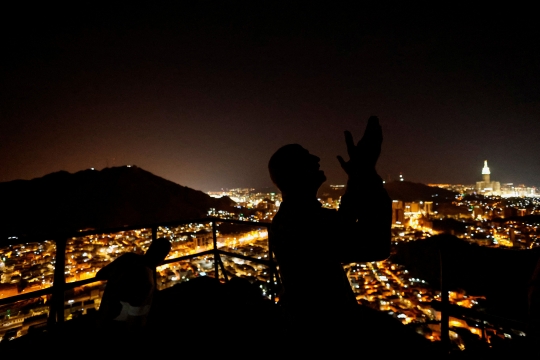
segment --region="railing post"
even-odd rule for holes
[[[443,347],[445,351],[450,351],[449,326],[449,293],[447,283],[445,276],[446,276],[444,267],[446,258],[445,249],[445,238],[441,238],[439,246],[440,268],[441,297],[441,340]]]
[[[267,228],[268,236],[268,252],[269,266],[270,284],[269,288],[270,294],[270,300],[274,301],[275,304],[275,302],[276,295],[274,280],[274,268],[273,253],[271,243],[271,238],[269,230],[269,228]]]
[[[482,336],[482,340],[483,342],[487,342],[486,335],[485,322],[483,318],[483,317],[479,320],[481,320],[481,326]]]
[[[157,238],[157,226],[153,226],[152,229],[152,242],[156,240]]]
[[[219,269],[220,257],[217,246],[217,228],[216,221],[212,219],[212,232],[213,238],[214,258],[214,263],[215,277],[219,282]]]
[[[63,236],[56,239],[56,253],[55,266],[53,278],[53,288],[51,302],[49,309],[48,325],[49,327],[57,325],[61,326],[64,321],[64,303],[65,281],[65,268],[66,250],[67,238]]]

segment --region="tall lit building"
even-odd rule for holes
[[[424,215],[429,215],[433,214],[433,202],[431,201],[427,201],[423,203],[424,209]]]
[[[403,202],[398,200],[393,200],[392,205],[392,224],[395,225],[403,225],[404,223],[404,211]]]
[[[490,170],[487,164],[487,160],[484,161],[484,166],[482,170],[482,174],[483,182],[486,183],[490,183]]]
[[[487,163],[487,160],[484,161],[484,166],[482,170],[482,181],[476,182],[476,192],[483,195],[501,195],[501,189],[500,182],[491,181],[490,176],[490,170]]]

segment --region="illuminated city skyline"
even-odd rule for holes
[[[407,200],[397,197],[392,201],[392,246],[395,251],[402,244],[427,240],[434,235],[450,232],[468,244],[489,248],[527,250],[540,248],[540,224],[529,221],[531,215],[540,215],[540,198],[507,198],[495,196],[475,197],[475,185],[439,185],[440,187],[455,191],[454,193],[435,191],[419,192],[429,200]],[[280,192],[250,188],[234,188],[208,193],[216,197],[227,196],[234,200],[238,209],[220,210],[209,208],[207,215],[217,219],[215,242],[217,248],[230,254],[222,257],[222,270],[233,276],[241,277],[257,284],[263,296],[268,297],[270,292],[268,268],[245,257],[259,260],[268,258],[268,232],[266,227],[277,212],[282,200]],[[441,337],[440,327],[435,325],[441,318],[440,308],[435,304],[441,299],[439,290],[424,279],[412,277],[404,265],[391,259],[377,262],[348,264],[344,267],[352,289],[359,303],[390,315],[404,324],[414,325],[428,340],[439,341]],[[67,285],[78,281],[91,281],[98,270],[125,252],[144,253],[153,235],[151,228],[130,230],[71,237],[67,240],[65,264],[62,268]],[[23,243],[0,246],[0,298],[5,300],[18,295],[31,296],[33,292],[48,290],[53,284],[57,258],[55,242],[49,241]],[[214,247],[213,226],[209,223],[194,223],[175,226],[157,226],[155,235],[168,237],[173,243],[168,259],[194,255],[190,260],[173,261],[158,268],[158,289],[164,289],[198,277],[215,276],[213,257],[208,253]],[[24,336],[37,326],[43,326],[49,313],[50,295],[42,295],[0,306],[0,341]],[[104,286],[103,282],[91,282],[66,292],[63,314],[66,321],[90,314],[100,307]],[[486,301],[486,296],[456,290],[450,292],[450,302],[457,306],[477,310],[480,302]],[[324,208],[339,209],[340,195],[347,187],[342,184],[330,184],[319,200]],[[458,329],[478,336],[483,334],[475,323],[452,317],[450,323],[455,337]],[[499,328],[489,328],[488,338],[506,339],[507,333]],[[485,161],[483,171],[477,171],[482,177],[482,184],[491,183],[491,171]],[[453,229],[442,229],[440,223],[451,219],[460,226]],[[252,221],[250,225],[218,223],[225,220]],[[409,187],[401,173],[395,185]],[[327,246],[336,246],[336,241],[329,239]],[[424,190],[431,189],[424,185],[415,184]],[[6,241],[19,241],[17,235]]]
[[[116,208],[104,200],[74,198],[73,207],[54,201],[55,192],[37,207],[40,187],[23,202],[15,194],[13,202],[37,220],[30,221],[7,205],[4,210],[24,226],[34,225],[29,242],[19,227],[0,242],[0,342],[39,333],[59,320],[71,321],[98,311],[105,283],[92,281],[97,271],[126,252],[143,253],[155,236],[167,237],[173,244],[167,263],[157,268],[156,286],[161,290],[202,277],[238,277],[249,281],[267,301],[280,284],[272,269],[268,227],[282,202],[281,192],[272,188],[267,166],[270,156],[283,144],[298,143],[321,158],[320,165],[328,180],[318,199],[325,209],[338,209],[347,178],[335,156],[347,156],[343,130],[349,130],[358,142],[370,115],[379,116],[384,139],[377,170],[388,186],[419,187],[418,194],[395,196],[392,201],[391,258],[383,261],[342,265],[358,303],[389,315],[433,342],[441,340],[441,287],[414,272],[412,263],[398,262],[397,252],[429,244],[434,235],[451,234],[467,249],[533,254],[540,250],[540,196],[540,140],[540,68],[540,27],[536,13],[519,6],[451,5],[442,10],[423,4],[304,4],[268,2],[177,2],[142,6],[35,3],[12,3],[2,22],[3,55],[0,59],[0,183],[38,178],[59,171],[101,170],[105,168],[135,166],[175,183],[216,197],[229,196],[236,204],[223,200],[223,206],[198,191],[199,199],[212,200],[187,223],[172,225],[149,206],[160,200],[177,205],[193,196],[170,197],[170,193],[136,192],[123,197],[133,202]],[[449,317],[450,336],[457,349],[498,346],[526,335],[522,331],[485,321],[488,296],[454,287],[448,294],[451,305],[479,316]],[[48,225],[62,229],[68,218],[51,209],[54,203],[76,220],[91,220],[94,213],[119,222],[110,232],[105,225],[74,226],[63,239],[44,237]],[[326,250],[339,245],[341,239],[328,237],[321,246],[321,257],[305,263],[306,277],[325,270]],[[466,275],[507,273],[513,267],[505,260]],[[112,196],[135,182],[118,182],[118,188],[102,194],[112,202],[123,202]],[[121,221],[123,216],[143,214],[157,215],[147,222]],[[521,294],[504,281],[504,301],[517,299]],[[452,259],[463,269],[466,250]],[[174,305],[165,309],[182,317],[184,309]],[[162,341],[172,326],[153,332]],[[394,347],[391,337],[381,330],[380,337]],[[70,191],[69,196],[90,194],[89,190]],[[303,247],[312,245],[309,239],[298,238]],[[442,265],[430,272],[442,276]],[[192,324],[213,325],[197,318]],[[320,289],[314,287],[310,296],[316,298]],[[362,204],[368,213],[373,204]],[[187,313],[199,314],[188,305]],[[79,205],[89,212],[74,211]]]

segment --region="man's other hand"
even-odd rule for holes
[[[345,140],[349,157],[349,161],[345,162],[341,156],[337,156],[339,162],[346,173],[351,177],[361,176],[367,173],[375,170],[376,163],[381,152],[382,138],[382,130],[377,116],[371,116],[368,121],[364,135],[357,145],[354,145],[352,134],[348,131],[345,131]]]

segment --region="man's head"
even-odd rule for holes
[[[150,246],[146,252],[144,256],[147,264],[151,266],[158,266],[167,256],[171,249],[171,244],[169,240],[165,238],[158,238],[152,242]]]
[[[268,165],[270,176],[275,185],[281,190],[284,195],[315,195],[318,189],[326,179],[323,171],[319,169],[319,164],[320,158],[314,155],[310,154],[308,150],[297,144],[290,144],[282,147],[273,154]]]

